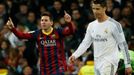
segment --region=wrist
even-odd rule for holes
[[[66,23],[70,24],[71,23],[73,22],[71,21],[66,21]]]
[[[70,55],[75,59],[77,59],[77,58],[74,54]]]
[[[9,29],[12,31],[16,31],[16,29],[17,28],[13,27]]]

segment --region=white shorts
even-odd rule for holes
[[[119,66],[115,65],[108,61],[103,58],[101,59],[99,59],[95,60],[95,75],[115,75],[118,67]]]

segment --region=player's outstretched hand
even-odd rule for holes
[[[70,56],[69,58],[69,62],[70,64],[74,64],[75,60],[75,56]]]
[[[9,19],[6,24],[6,26],[10,29],[14,28],[14,25],[11,18],[9,16]]]
[[[125,73],[127,74],[124,75],[131,75],[132,73],[132,69],[133,68],[129,67],[125,69]]]
[[[65,14],[64,17],[65,21],[69,23],[70,21],[71,23],[71,17],[65,10],[64,13]]]

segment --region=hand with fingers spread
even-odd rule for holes
[[[11,18],[9,16],[9,19],[6,24],[6,26],[10,29],[14,28],[14,25]]]
[[[65,21],[69,23],[70,21],[71,23],[71,17],[65,10],[64,13],[65,14],[64,17]]]

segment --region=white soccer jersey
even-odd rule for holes
[[[123,49],[124,54],[126,67],[130,67],[130,61],[128,51],[128,49],[125,39],[120,23],[109,17],[106,21],[102,22],[101,23],[96,20],[92,22],[88,25],[85,37],[75,53],[73,53],[73,57],[74,56],[77,58],[84,53],[91,44],[93,41],[94,51],[94,58],[96,59],[101,58],[99,59],[104,58],[112,63],[116,65],[118,65],[119,58],[118,57],[119,50],[118,48],[119,46],[122,51]]]

